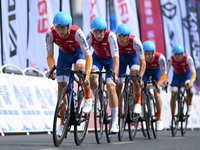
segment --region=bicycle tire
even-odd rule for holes
[[[147,137],[146,124],[144,116],[145,107],[144,103],[145,105],[144,100],[145,100],[143,94],[144,96],[144,92],[142,92],[142,113],[139,119],[140,123],[141,123],[141,127],[142,133],[144,137]]]
[[[129,95],[129,100],[128,115],[128,119],[127,117],[128,121],[128,125],[129,139],[132,140],[135,138],[137,132],[138,122],[139,116],[138,114],[134,114],[132,110],[132,108],[135,103],[135,97],[133,93],[129,93],[132,95]]]
[[[178,129],[179,119],[180,115],[179,117],[179,104],[178,95],[176,95],[176,96],[173,103],[172,109],[172,113],[171,128],[171,133],[173,137],[176,135]]]
[[[153,136],[156,140],[158,134],[157,125],[157,112],[155,100],[152,94],[150,92],[150,97],[153,103],[153,107],[150,109],[152,109],[151,112],[151,124],[153,135]]]
[[[99,145],[101,143],[103,134],[103,129],[104,123],[103,125],[104,116],[104,112],[103,97],[103,93],[99,90],[98,89],[95,95],[94,110],[94,119],[95,131],[95,135],[96,141]]]
[[[188,107],[188,101],[187,97],[184,97],[183,103],[183,107],[181,111],[182,111],[182,115],[181,119],[182,117],[181,122],[181,135],[184,136],[187,130],[188,118],[190,116],[187,115]]]
[[[122,141],[124,133],[124,132],[126,125],[126,119],[128,111],[128,105],[127,101],[128,103],[127,97],[125,92],[123,92],[120,98],[119,112],[118,123],[119,121],[119,125],[118,140],[121,141]]]
[[[76,117],[78,121],[77,122],[74,126],[74,138],[76,145],[81,145],[81,144],[83,141],[87,132],[89,122],[90,114],[91,113],[83,113],[82,110],[84,103],[83,105],[84,101],[84,92],[83,90],[79,90],[77,96],[78,94],[78,102],[79,104],[77,108],[76,113],[77,117]]]
[[[105,115],[104,118],[105,129],[107,142],[110,143],[111,143],[112,138],[112,134],[110,132],[112,122],[112,118],[111,115],[108,114],[108,96],[107,91],[104,91],[104,112],[105,110],[104,115]]]
[[[152,137],[152,132],[151,121],[152,123],[151,118],[151,110],[149,109],[150,107],[149,100],[149,96],[147,95],[144,96],[144,102],[143,100],[144,106],[144,110],[143,114],[144,112],[144,117],[146,125],[146,128],[148,139],[151,139]]]
[[[57,103],[56,108],[54,115],[53,128],[53,142],[56,147],[57,147],[61,144],[65,137],[66,139],[67,137],[68,127],[70,118],[70,114],[71,110],[67,107],[67,108],[66,112],[64,116],[60,116],[60,113],[59,115],[62,106],[63,106],[64,99],[66,98],[67,103],[69,101],[70,93],[70,89],[68,87],[64,87],[66,88],[62,88],[64,89],[62,90]],[[63,117],[64,119],[64,126],[62,134],[59,138],[59,136],[57,136],[56,132],[58,128],[58,127],[60,124],[60,118]]]

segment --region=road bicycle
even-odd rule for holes
[[[106,82],[103,77],[103,74],[110,73],[114,79],[115,76],[113,71],[111,70],[107,72],[95,71],[96,72],[91,72],[91,74],[98,74],[98,87],[95,95],[94,106],[94,117],[95,135],[96,141],[99,145],[101,143],[103,135],[104,126],[105,126],[105,130],[107,142],[110,143],[112,138],[112,136],[110,132],[111,127],[112,119],[111,115],[108,112],[108,96],[106,88]]]
[[[70,68],[59,68],[55,66],[51,69],[50,73],[49,78],[56,68],[60,70],[70,72],[69,82],[67,86],[63,88],[63,89],[58,99],[55,111],[53,125],[53,141],[55,146],[59,146],[66,137],[67,139],[67,135],[72,125],[74,126],[74,138],[76,145],[81,145],[84,139],[87,132],[90,114],[91,113],[83,113],[82,110],[84,102],[84,97],[85,95],[84,90],[82,86],[81,81],[77,81],[75,77],[75,74],[80,74],[81,76],[82,82],[84,82],[86,76],[85,72],[81,70],[77,71],[75,71]],[[57,130],[60,125],[60,121],[61,117],[64,121],[64,126],[61,137],[60,135],[59,137],[56,133]],[[74,89],[75,83],[77,83],[77,91]],[[65,112],[62,116],[61,112],[64,108]]]
[[[120,77],[124,77],[125,79],[124,84],[124,88],[122,93],[120,97],[119,106],[119,127],[118,138],[120,142],[123,139],[124,131],[126,127],[126,122],[128,125],[129,139],[132,140],[134,139],[137,131],[138,124],[139,114],[135,114],[133,113],[133,109],[135,102],[135,97],[133,88],[133,84],[131,80],[129,79],[132,77],[139,77],[139,75],[136,76],[132,75],[122,74],[118,76]]]
[[[181,84],[171,84],[169,85],[178,87],[178,91],[173,102],[172,109],[172,115],[171,126],[171,130],[172,136],[175,136],[177,132],[178,128],[179,122],[181,123],[181,135],[184,136],[187,130],[187,127],[189,115],[187,114],[188,108],[188,100],[186,94],[185,84],[183,83]]]
[[[153,95],[150,90],[149,84],[154,84],[157,91],[159,91],[158,86],[157,88],[157,83],[156,81],[152,81],[148,80],[150,81],[144,82],[144,88],[143,86],[141,94],[142,96],[142,109],[143,115],[141,116],[142,128],[143,135],[146,137],[147,135],[150,140],[152,137],[152,133],[154,138],[157,138],[157,132],[158,134],[157,125],[157,114],[156,103]]]

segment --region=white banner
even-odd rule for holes
[[[39,0],[30,0],[30,11],[29,13],[30,23],[29,31],[30,31],[29,35],[28,54],[29,63],[29,67],[33,67],[37,68],[42,71],[43,71],[49,68],[48,67],[46,59],[47,54],[46,51],[46,44],[45,40],[46,33],[51,26],[53,26],[53,19],[56,14],[60,11],[60,1],[56,0],[57,1]],[[68,8],[69,10],[69,2],[68,0],[66,1],[62,1],[62,7],[63,11],[65,11],[69,12],[71,11],[66,9]],[[58,50],[57,46],[56,48],[55,46],[54,57],[55,55],[55,60],[57,60]]]
[[[184,38],[184,45],[183,45],[185,49],[185,52],[189,55],[191,55],[190,38],[189,37],[189,26],[187,20],[188,19],[186,7],[186,2],[185,0],[183,1],[184,0],[179,0],[180,7],[181,11],[182,21],[183,32]]]
[[[86,36],[90,31],[90,28],[91,22],[94,17],[101,17],[105,18],[106,21],[106,5],[105,0],[84,0],[83,5],[83,30]]]
[[[51,131],[53,127],[53,122],[54,112],[57,100],[57,82],[46,78],[27,76],[16,75],[4,74],[0,74],[0,81],[1,79],[0,86],[0,132],[20,132],[25,131],[23,132],[36,131]]]
[[[61,7],[62,11],[69,12],[67,13],[71,14],[70,7],[70,0],[63,0],[61,1],[62,5]]]
[[[28,16],[27,0],[16,1],[6,0],[2,0],[1,3],[2,28],[3,48],[3,63],[6,64],[12,64],[17,66],[22,69],[26,68],[27,48],[27,28],[28,30],[27,23],[27,14]]]
[[[169,59],[171,56],[172,47],[176,44],[179,44],[184,45],[184,41],[183,30],[181,14],[179,13],[183,10],[180,11],[180,7],[178,1],[179,0],[160,0],[160,5],[161,3],[163,21],[164,31],[165,40],[166,48],[166,59]],[[172,67],[169,74],[169,79],[171,82],[172,76]]]
[[[132,34],[138,37],[139,39],[140,37],[138,18],[136,5],[136,1],[134,0],[125,0],[121,1],[117,0],[114,0],[114,4],[116,17],[116,26],[117,26],[122,23],[125,24],[126,24],[130,27],[131,31],[131,35]]]

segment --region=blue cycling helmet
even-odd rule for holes
[[[116,34],[129,35],[130,35],[131,31],[128,25],[124,24],[121,24],[117,27]]]
[[[149,41],[145,41],[143,44],[143,50],[146,51],[152,51],[154,53],[156,49],[156,47],[154,43],[155,42]]]
[[[96,17],[92,20],[91,25],[91,29],[96,30],[106,30],[107,26],[107,24],[104,18],[100,17]]]
[[[174,53],[180,53],[178,54],[183,53],[184,53],[184,47],[182,45],[176,44],[178,45],[174,45],[172,51],[172,53],[176,54]]]
[[[72,19],[70,14],[66,12],[60,12],[56,14],[53,20],[53,24],[56,25],[66,26],[65,25],[69,26],[69,29],[72,23]]]

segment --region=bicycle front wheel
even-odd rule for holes
[[[94,119],[95,131],[95,135],[97,143],[100,144],[102,139],[103,133],[103,128],[104,112],[103,97],[103,93],[99,90],[98,90],[95,95],[94,110]]]
[[[74,138],[76,145],[81,145],[81,144],[83,141],[87,132],[89,121],[90,113],[83,113],[82,111],[84,104],[84,91],[82,90],[80,91],[78,91],[78,102],[79,104],[77,108],[76,109],[75,117],[77,121],[75,125],[74,126]]]
[[[127,108],[129,108],[128,113],[129,111],[128,115],[128,119],[127,117],[128,121],[128,127],[129,135],[129,139],[132,140],[135,138],[137,131],[138,124],[139,114],[134,114],[132,110],[133,106],[134,103],[135,105],[135,95],[134,97],[133,93],[129,93],[132,95],[129,95],[129,104],[128,102],[129,107]]]
[[[123,92],[120,98],[119,111],[119,119],[118,117],[119,121],[119,126],[118,139],[120,142],[123,138],[124,132],[126,124],[126,120],[128,111],[127,98],[126,94]]]
[[[171,126],[171,130],[172,136],[175,136],[177,132],[178,128],[179,118],[180,114],[179,116],[179,110],[178,112],[179,109],[178,96],[177,94],[173,103],[172,110],[172,115]]]
[[[182,114],[182,115],[181,119],[182,117],[181,122],[181,135],[184,136],[187,130],[188,118],[190,116],[187,115],[188,107],[188,101],[187,97],[184,97],[182,109],[181,108]]]
[[[112,120],[111,114],[109,114],[108,103],[108,98],[107,91],[104,91],[104,98],[103,96],[104,102],[104,119],[105,129],[107,142],[110,143],[112,138],[112,136],[110,132]]]
[[[54,116],[53,127],[53,140],[54,144],[56,147],[60,145],[65,137],[66,138],[67,138],[67,134],[69,127],[68,128],[70,116],[70,109],[66,108],[67,106],[67,104],[65,104],[69,101],[70,93],[70,89],[66,87],[64,87],[60,95],[57,103],[55,112]],[[62,132],[62,134],[57,135],[57,130],[59,129],[61,117],[64,121],[64,126]],[[63,114],[61,114],[61,111],[63,111],[63,109],[66,109],[65,113]]]
[[[145,122],[146,127],[147,135],[150,140],[152,137],[152,132],[151,121],[152,123],[151,116],[151,111],[149,101],[150,100],[148,96],[149,95],[144,95],[143,107],[144,111],[143,114],[144,112],[144,119],[146,123]]]
[[[157,111],[156,107],[155,100],[152,94],[150,93],[151,94],[150,97],[151,102],[150,100],[151,105],[150,103],[151,108],[150,106],[151,112],[151,125],[154,138],[156,139],[157,137],[158,132],[157,127]]]

